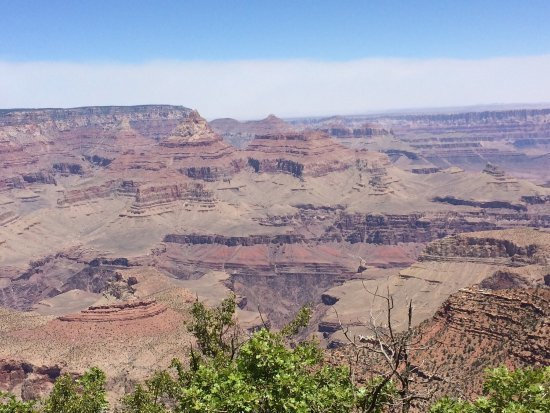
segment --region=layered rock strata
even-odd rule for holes
[[[473,398],[480,396],[487,369],[504,365],[510,368],[547,366],[550,361],[550,351],[546,344],[550,338],[550,288],[528,289],[509,289],[487,290],[474,286],[459,290],[442,303],[435,315],[417,327],[415,336],[416,344],[411,347],[408,356],[413,368],[412,392],[432,391],[434,400],[444,395],[465,398]],[[351,365],[356,378],[361,381],[370,379],[374,372],[383,373],[385,361],[373,352],[365,352]],[[353,350],[348,346],[342,346],[332,351],[332,360],[339,363],[349,361]],[[414,411],[427,411],[430,402],[414,404]],[[371,340],[367,330],[362,340]]]
[[[437,369],[447,385],[441,390],[456,391],[449,383],[460,383],[459,387],[463,394],[479,394],[486,367],[504,365],[515,368],[520,367],[547,366],[550,362],[550,350],[546,344],[550,339],[550,288],[531,289],[527,288],[501,289],[482,289],[474,287],[463,289],[449,297],[431,320],[418,327],[427,334],[422,343],[430,349],[422,354],[417,354],[417,363],[421,360],[431,360],[425,369]]]
[[[154,301],[140,301],[117,304],[98,306],[93,306],[76,314],[59,317],[59,321],[68,322],[91,323],[118,322],[129,321],[148,318],[161,314],[167,310],[166,307]]]
[[[356,164],[358,159],[368,159],[374,164],[386,165],[388,161],[383,155],[364,152],[357,153],[339,144],[322,132],[307,130],[305,131],[263,135],[257,135],[247,148],[248,164],[256,172],[284,172],[299,177],[307,175],[316,176],[326,175],[331,172],[348,169]]]

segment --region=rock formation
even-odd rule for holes
[[[234,119],[226,118],[213,120],[209,124],[215,132],[219,134],[228,142],[235,147],[243,149],[253,140],[256,135],[263,135],[271,133],[285,133],[293,130],[292,126],[274,115],[269,115],[266,119],[255,121],[240,122]]]
[[[0,390],[15,394],[24,400],[35,400],[48,394],[57,378],[61,375],[61,369],[58,365],[52,366],[37,366],[23,361],[0,359]]]
[[[63,322],[86,323],[121,322],[144,319],[156,316],[167,311],[166,307],[150,300],[148,301],[140,301],[117,304],[97,306],[93,306],[76,314],[59,317],[59,320]]]
[[[364,158],[369,160],[373,163],[378,162],[383,165],[387,163],[384,156],[361,152],[359,154],[339,144],[322,132],[307,130],[302,132],[295,132],[261,135],[257,135],[247,148],[248,162],[255,172],[286,172],[298,177],[306,175],[316,176],[325,175],[331,172],[348,169],[356,164],[358,158]]]
[[[546,366],[550,361],[550,351],[547,345],[550,335],[550,289],[546,288],[531,289],[521,288],[490,290],[472,287],[463,289],[449,297],[443,304],[432,319],[419,326],[420,330],[426,332],[422,344],[430,348],[417,356],[417,360],[430,360],[425,370],[438,369],[438,374],[444,378],[441,393],[456,393],[458,388],[462,394],[479,394],[486,366],[506,365],[513,368],[531,366]]]

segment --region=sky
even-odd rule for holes
[[[270,113],[285,116],[351,114],[395,109],[489,104],[550,102],[550,0],[468,0],[292,1],[282,0],[122,1],[0,0],[0,108],[19,107],[66,107],[92,105],[164,103],[179,104],[197,109],[207,117],[261,118]]]

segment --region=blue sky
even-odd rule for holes
[[[245,1],[241,0],[209,1],[190,1],[42,0],[12,1],[2,0],[0,18],[0,58],[8,60],[101,60],[139,62],[156,59],[209,60],[310,58],[328,60],[343,60],[370,57],[444,57],[473,58],[545,54],[550,52],[550,0],[504,0],[372,1],[284,1]]]
[[[19,106],[154,103],[206,104],[205,112],[210,116],[233,115],[243,117],[261,116],[265,112],[335,113],[422,106],[550,101],[550,84],[543,79],[533,79],[528,85],[521,77],[543,76],[550,50],[550,0],[540,0],[334,1],[208,1],[28,0],[24,1],[0,0],[0,89],[0,107]],[[315,87],[324,88],[328,81],[332,89],[310,101],[305,98]],[[459,82],[472,83],[481,92],[464,94]],[[299,83],[311,83],[311,71],[321,72],[317,86],[302,87]],[[271,98],[273,111],[257,104]],[[409,90],[407,81],[423,85],[422,89]],[[269,88],[288,92],[286,96],[269,94]],[[493,77],[503,83],[485,86]],[[395,93],[394,100],[383,99],[388,92]],[[101,86],[112,77],[109,91]],[[448,96],[439,93],[442,87],[449,87]],[[309,112],[298,110],[305,105],[311,108]],[[469,69],[455,72],[462,64]],[[502,67],[510,64],[507,76]],[[364,95],[364,99],[356,95],[357,89]],[[501,94],[499,86],[510,92]],[[291,106],[298,97],[299,106]],[[341,82],[341,94],[336,93]]]

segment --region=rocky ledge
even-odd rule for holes
[[[103,322],[116,322],[137,320],[149,318],[164,313],[168,309],[155,301],[136,301],[117,304],[98,306],[92,306],[84,310],[77,314],[59,317],[59,320],[65,322],[78,322],[85,323],[90,322],[94,323]]]
[[[201,183],[175,183],[164,185],[144,185],[138,186],[135,190],[135,200],[127,213],[120,215],[131,217],[139,217],[162,214],[173,210],[173,203],[177,201],[185,201],[185,209],[195,208],[202,212],[205,212],[215,208],[217,202],[212,192],[208,190]]]
[[[457,235],[433,242],[428,245],[418,260],[423,261],[452,260],[455,256],[463,260],[485,261],[490,260],[519,265],[532,264],[538,264],[545,265],[548,261],[550,234],[546,232],[524,229],[508,230],[511,235],[509,240],[494,232],[480,232]]]

